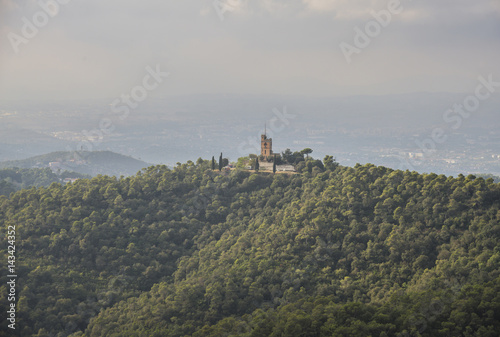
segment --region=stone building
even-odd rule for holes
[[[266,131],[265,134],[261,135],[261,157],[262,155],[265,159],[269,159],[272,158],[273,154],[272,147],[272,138],[268,138],[267,135]]]

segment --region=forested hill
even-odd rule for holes
[[[497,336],[500,329],[500,185],[474,176],[452,178],[440,175],[398,171],[372,165],[307,167],[302,174],[291,175],[247,172],[236,170],[223,174],[211,170],[209,161],[198,161],[169,169],[163,166],[150,167],[137,175],[121,179],[102,176],[68,185],[18,191],[9,198],[0,197],[1,245],[6,248],[7,226],[16,226],[17,235],[18,313],[17,325],[21,336],[371,336]],[[7,294],[6,278],[2,276],[0,286],[2,294]],[[6,295],[0,298],[1,313],[6,314]],[[1,318],[3,335],[7,335],[6,319]],[[2,262],[8,259],[2,249]]]
[[[58,151],[21,160],[7,161],[0,162],[0,168],[43,168],[48,167],[52,162],[52,168],[61,172],[66,171],[73,171],[82,174],[94,176],[100,174],[122,176],[135,175],[138,171],[150,165],[142,161],[134,158],[109,151]]]
[[[18,190],[34,187],[46,187],[55,182],[59,183],[66,178],[75,179],[90,178],[91,176],[74,172],[64,171],[58,175],[52,172],[52,170],[48,168],[26,169],[10,168],[8,169],[0,169],[0,195],[8,196],[12,193]]]

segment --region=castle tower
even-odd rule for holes
[[[272,148],[272,138],[267,138],[267,131],[266,129],[265,134],[261,135],[261,154],[264,158],[268,159],[268,158],[272,157],[273,153]]]

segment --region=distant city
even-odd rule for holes
[[[289,148],[294,152],[311,147],[313,158],[323,159],[324,155],[333,155],[341,165],[352,166],[358,163],[371,163],[399,169],[450,175],[488,173],[500,176],[500,121],[499,117],[500,96],[496,95],[483,102],[478,110],[454,124],[450,123],[450,107],[463,101],[465,95],[418,93],[402,95],[325,98],[305,98],[293,96],[249,96],[227,95],[173,97],[161,100],[150,99],[127,115],[121,115],[112,111],[108,101],[92,102],[0,102],[0,161],[17,160],[56,151],[99,151],[108,150],[136,158],[152,164],[165,164],[173,166],[177,163],[200,158],[208,159],[221,153],[232,161],[249,154],[260,152],[260,136],[267,125],[267,132],[273,139],[273,150],[277,153]]]

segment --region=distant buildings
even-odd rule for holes
[[[78,178],[66,178],[61,181],[65,184],[72,183],[73,183],[77,181],[78,180],[80,179]]]
[[[409,158],[420,158],[420,159],[424,158],[424,154],[423,153],[419,153],[409,152],[408,155]]]
[[[48,167],[55,173],[59,173],[66,170],[69,171],[73,170],[74,168],[80,166],[85,165],[88,163],[84,160],[78,160],[73,159],[64,161],[49,162],[49,163]]]
[[[61,170],[62,168],[62,163],[60,162],[50,162],[49,164],[49,168],[54,172],[56,173],[57,172]]]

